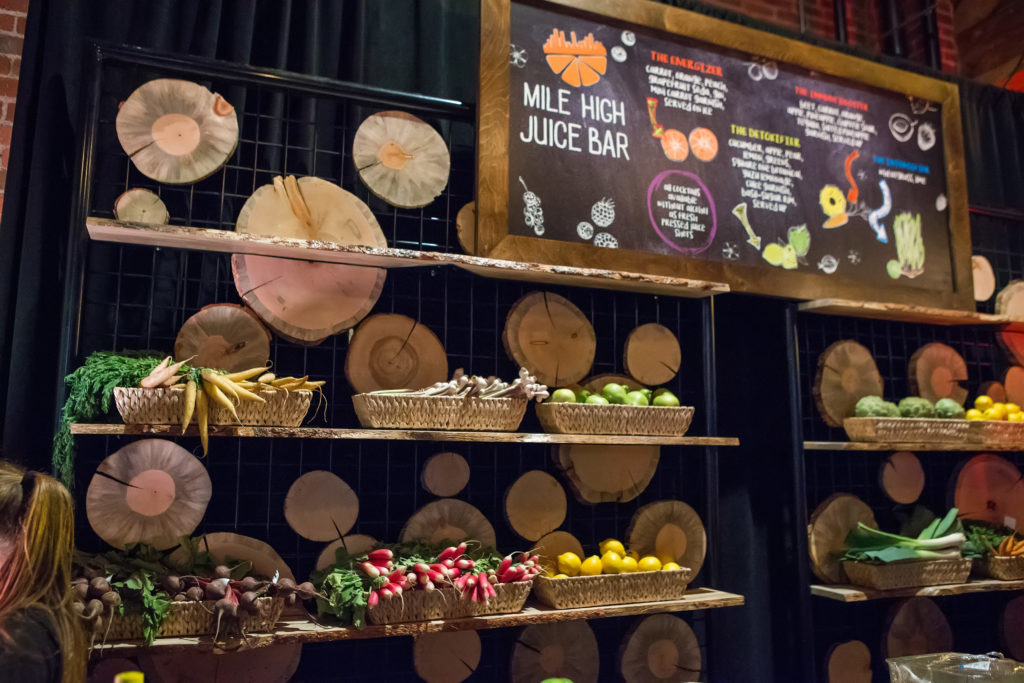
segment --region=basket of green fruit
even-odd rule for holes
[[[550,433],[682,436],[687,432],[695,412],[693,406],[680,406],[678,398],[666,389],[642,389],[630,391],[628,386],[612,382],[604,385],[600,393],[591,393],[584,389],[563,388],[555,390],[549,399],[535,408],[543,430]]]
[[[851,441],[892,442],[936,442],[967,441],[970,431],[970,425],[966,419],[963,407],[952,399],[942,398],[934,404],[922,397],[906,397],[897,405],[878,396],[865,396],[858,400],[855,409],[855,417],[849,417],[843,420],[843,427]]]

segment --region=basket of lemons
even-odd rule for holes
[[[998,402],[988,395],[983,394],[976,397],[973,408],[966,412],[966,419],[971,422],[970,441],[982,444],[1024,443],[1024,412],[1017,404],[1010,402]]]

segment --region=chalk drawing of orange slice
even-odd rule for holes
[[[686,136],[678,130],[672,129],[665,129],[661,139],[661,144],[666,157],[672,160],[681,162],[685,160],[689,153],[689,147]]]
[[[692,130],[689,136],[689,145],[695,157],[700,160],[706,162],[711,161],[718,154],[718,143],[717,138],[713,132],[707,128],[699,127]]]
[[[570,40],[566,41],[564,32],[554,29],[543,46],[547,62],[553,73],[560,75],[563,81],[575,87],[595,85],[607,70],[607,50],[601,42],[594,39],[593,33],[589,33],[581,40],[577,40],[575,32],[570,32]]]

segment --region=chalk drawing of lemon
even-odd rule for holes
[[[839,227],[845,225],[848,221],[848,217],[846,213],[846,199],[842,191],[836,185],[826,185],[821,190],[819,196],[819,202],[823,211],[829,218],[822,226],[827,229]]]

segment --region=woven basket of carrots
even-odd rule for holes
[[[1015,533],[1006,535],[999,543],[986,544],[989,551],[974,559],[974,572],[979,575],[1000,580],[1024,580],[1024,538],[1018,539]]]

